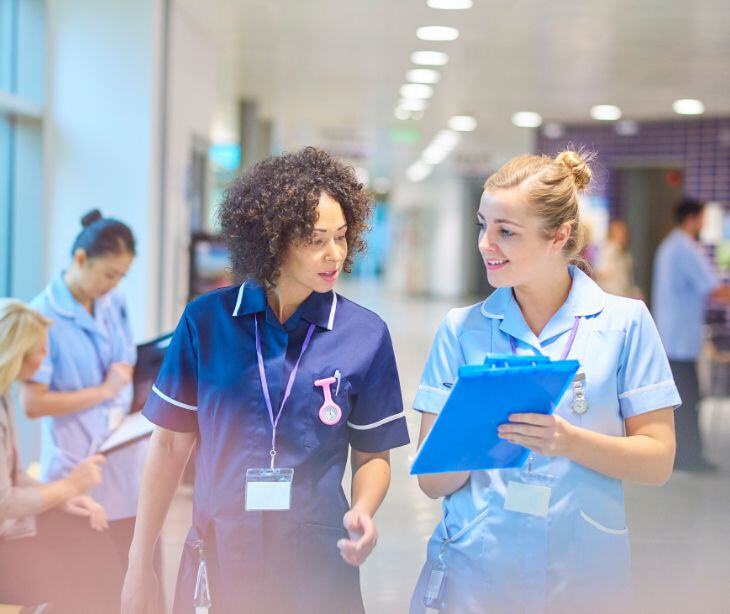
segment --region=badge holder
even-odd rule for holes
[[[207,570],[207,565],[204,553],[203,540],[197,540],[195,545],[198,551],[199,559],[199,564],[196,579],[194,597],[195,614],[208,614],[212,604],[210,593],[210,588]]]
[[[291,507],[291,496],[294,468],[275,468],[274,463],[276,451],[271,449],[271,468],[248,468],[246,474],[245,511],[288,511]]]
[[[522,471],[522,481],[510,480],[507,485],[504,507],[505,511],[512,511],[544,518],[548,515],[553,483],[555,478],[551,474],[533,472],[534,455],[530,454],[527,463],[527,469]]]
[[[315,327],[314,323],[310,325],[302,346],[299,357],[292,370],[286,388],[278,413],[274,416],[266,375],[257,318],[254,318],[257,359],[262,390],[266,404],[272,429],[272,434],[270,454],[271,460],[269,468],[248,468],[246,472],[245,493],[245,511],[285,511],[291,509],[291,497],[294,468],[275,468],[277,427],[286,403],[291,393],[301,360],[311,340]]]
[[[431,569],[423,598],[423,604],[428,608],[435,610],[443,610],[446,606],[445,599],[447,575],[445,558],[447,549],[447,545],[449,540],[443,539],[440,548],[438,558]]]

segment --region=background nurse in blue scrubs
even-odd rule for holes
[[[183,553],[173,611],[189,613],[212,604],[213,613],[362,613],[358,566],[369,556],[378,538],[373,516],[385,497],[390,481],[389,449],[408,443],[399,382],[389,331],[383,321],[375,314],[334,293],[334,285],[341,272],[349,270],[353,254],[363,248],[362,236],[370,210],[369,198],[352,171],[322,151],[309,149],[264,160],[232,185],[221,207],[221,224],[230,247],[233,270],[245,282],[201,296],[188,305],[180,321],[144,415],[157,424],[144,472],[138,519],[122,600],[124,613],[146,613],[156,585],[149,558],[192,448],[197,445],[193,522]],[[349,452],[352,466],[352,488],[349,502],[341,486]],[[209,590],[201,582],[207,575]]]
[[[129,409],[132,396],[131,376],[137,353],[128,320],[124,297],[114,289],[130,268],[135,254],[135,241],[131,230],[121,222],[103,217],[96,209],[82,218],[82,228],[73,245],[71,263],[32,302],[32,306],[52,321],[49,331],[49,352],[37,373],[25,387],[25,409],[30,418],[41,418],[41,465],[43,482],[64,478],[79,461],[92,453]],[[143,441],[109,455],[103,482],[91,494],[105,509],[110,522],[110,532],[124,567],[133,531],[139,485],[146,445]]]
[[[487,353],[545,355],[552,359],[575,358],[582,364],[576,379],[553,415],[517,414],[498,430],[502,438],[530,449],[530,458],[522,469],[452,473],[418,476],[421,489],[432,498],[444,497],[444,516],[428,545],[428,559],[413,596],[411,612],[423,612],[427,606],[450,612],[619,612],[629,598],[629,547],[621,480],[660,485],[670,477],[675,450],[673,411],[681,402],[655,326],[644,303],[604,293],[581,269],[569,264],[582,248],[578,194],[592,178],[586,159],[570,150],[555,157],[523,156],[511,160],[487,180],[477,216],[480,248],[493,292],[483,303],[450,311],[438,330],[413,407],[422,412],[421,441],[428,434],[462,364],[482,364]]]

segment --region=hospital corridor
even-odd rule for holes
[[[0,614],[724,614],[730,610],[730,84],[730,4],[725,0],[612,0],[582,3],[551,0],[0,0]]]

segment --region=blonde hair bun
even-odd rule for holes
[[[588,186],[592,178],[592,173],[589,166],[589,158],[575,151],[570,150],[566,150],[556,156],[555,161],[563,166],[571,173],[575,185],[578,190],[583,190]]]

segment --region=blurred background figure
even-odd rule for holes
[[[47,353],[49,320],[19,301],[12,299],[0,299],[0,570],[0,602],[29,606],[51,603],[52,612],[71,614],[117,612],[116,597],[121,589],[119,562],[109,555],[112,547],[104,509],[85,493],[101,482],[105,459],[98,455],[83,459],[62,479],[44,484],[34,479],[19,467],[14,409],[10,393],[12,381],[24,381],[33,376]]]
[[[730,286],[723,286],[699,240],[704,222],[705,203],[686,197],[678,205],[675,212],[676,226],[658,247],[654,264],[654,283],[652,308],[682,400],[682,408],[676,418],[677,451],[675,461],[675,469],[698,472],[714,472],[719,468],[705,459],[699,426],[700,387],[697,372],[697,364],[703,340],[702,330],[709,299],[730,305]]]
[[[605,291],[611,294],[634,298],[641,298],[641,293],[634,283],[633,259],[629,246],[629,230],[624,220],[616,219],[611,221],[606,239],[599,251],[595,271],[595,278],[600,287]]]

